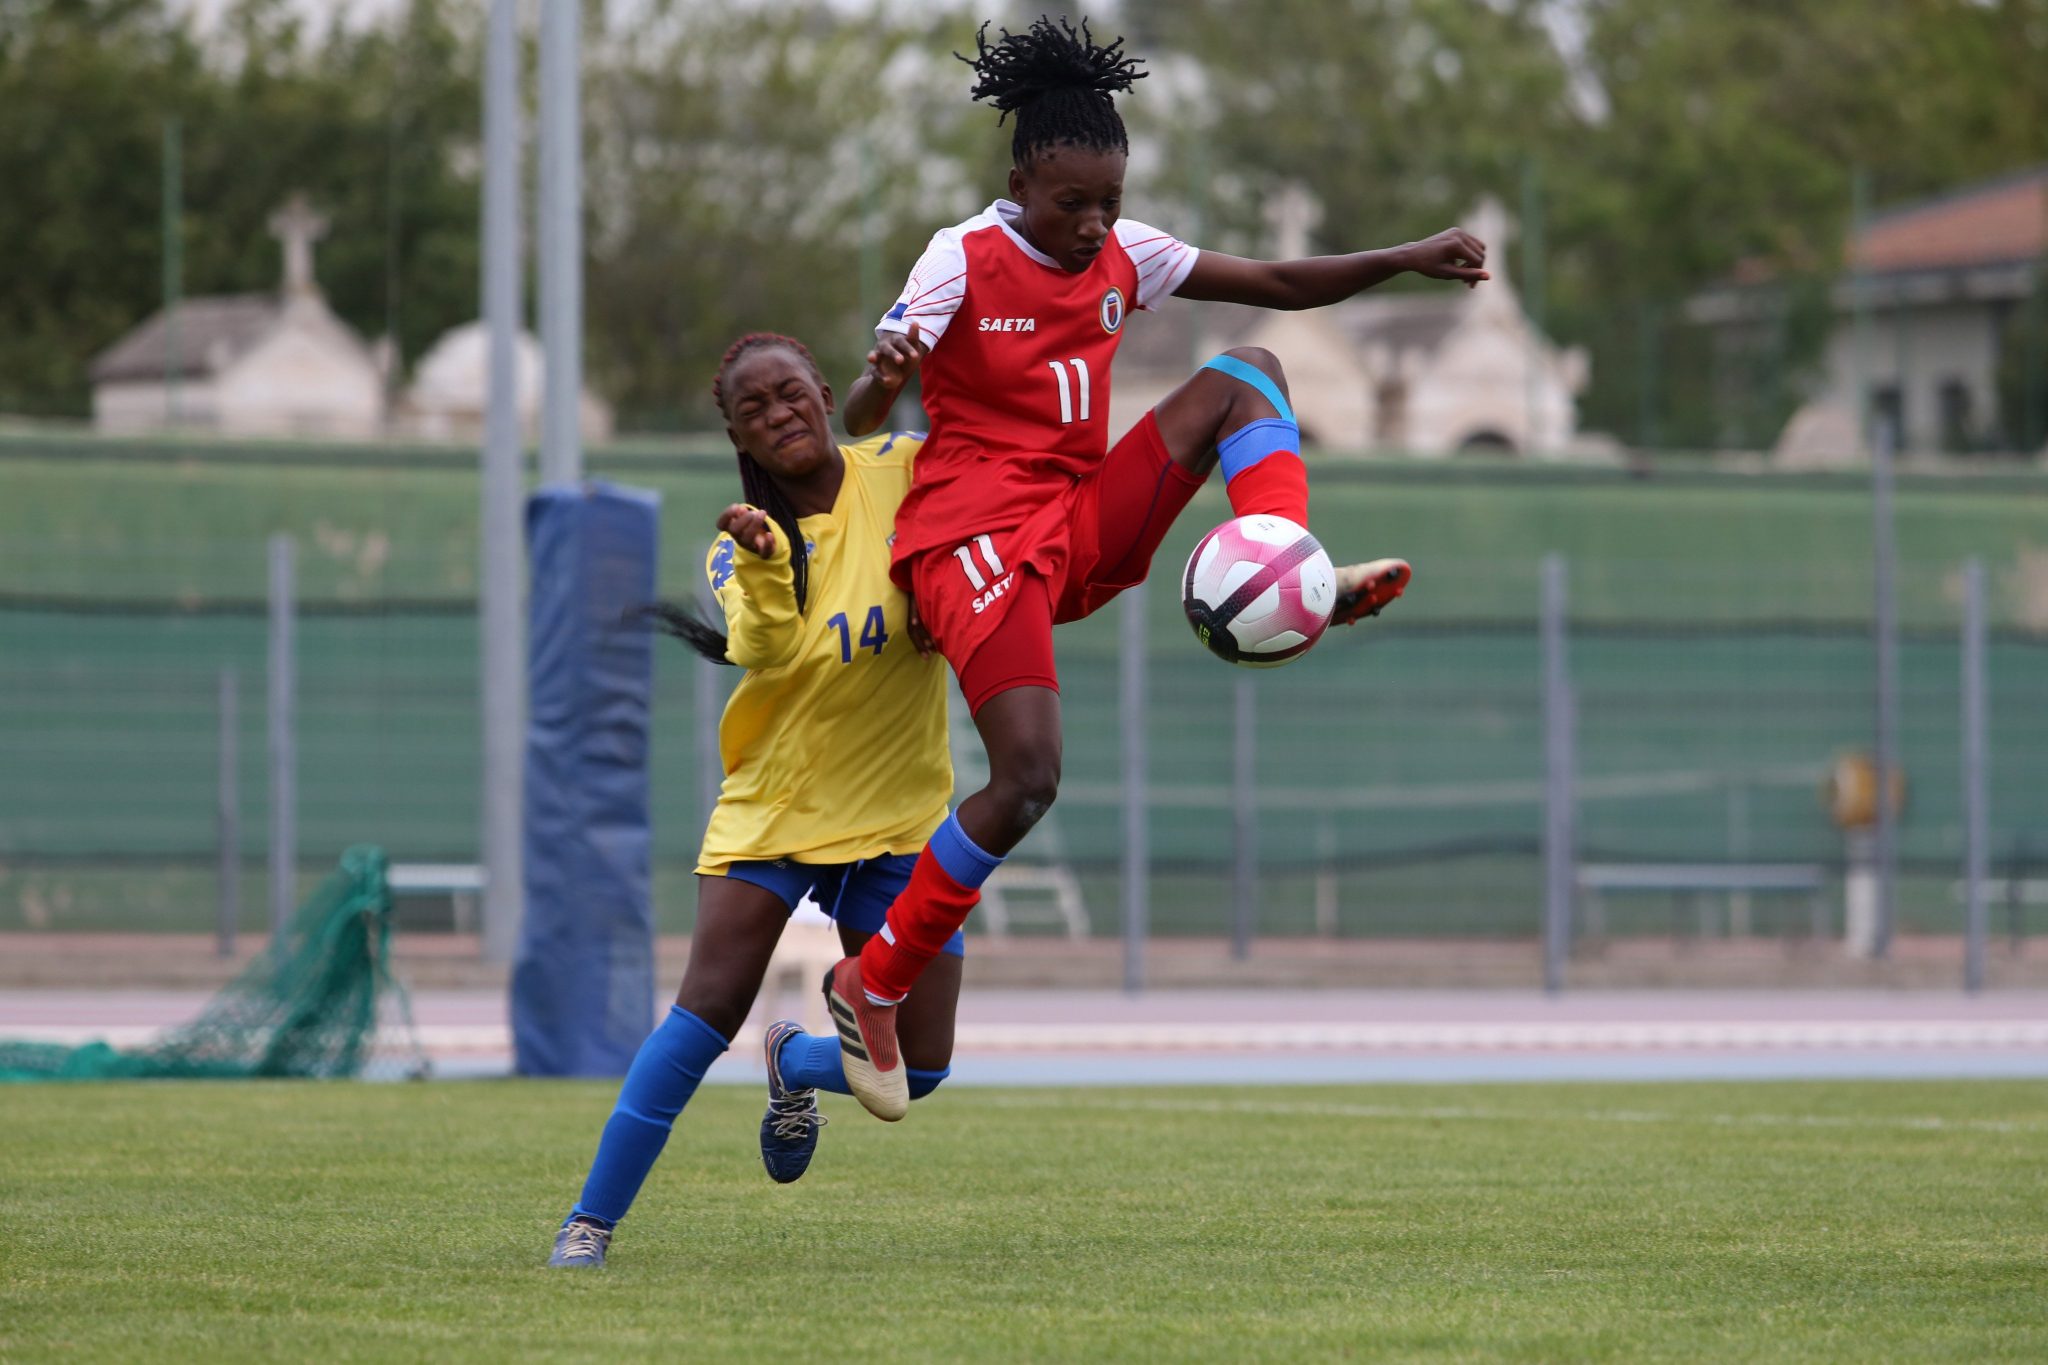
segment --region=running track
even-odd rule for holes
[[[963,997],[952,1084],[1201,1084],[1686,1079],[2048,1077],[2048,992],[1998,992],[1971,999],[1961,994],[1839,991],[1799,993],[1579,992],[1555,1000],[1528,992],[1160,991],[1133,998],[1110,992],[982,990]],[[70,1043],[96,1038],[134,1046],[200,1012],[206,992],[0,991],[0,1037]],[[500,1076],[512,1070],[505,997],[496,992],[423,992],[412,1000],[421,1041],[441,1076]],[[712,1081],[759,1083],[758,1030],[771,1007],[822,1028],[807,995],[767,1001],[711,1076]]]

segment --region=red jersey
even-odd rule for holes
[[[971,219],[936,233],[877,332],[907,333],[914,322],[930,350],[921,367],[923,401],[932,421],[929,438],[913,464],[913,485],[898,511],[894,563],[899,568],[920,551],[956,545],[972,534],[1013,529],[1105,457],[1112,364],[1128,309],[1149,307],[1178,288],[1196,261],[1196,250],[1163,231],[1123,218],[1085,271],[1070,274],[1025,241],[1014,225],[1022,209],[1001,199]]]

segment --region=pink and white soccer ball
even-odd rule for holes
[[[1217,656],[1242,667],[1275,667],[1303,655],[1325,631],[1336,597],[1335,570],[1327,553],[1305,528],[1275,515],[1251,515],[1230,520],[1208,533],[1193,550],[1184,575],[1183,598],[1185,613],[1197,636]]]

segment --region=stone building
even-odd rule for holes
[[[451,328],[421,359],[412,383],[393,402],[389,342],[372,346],[329,308],[314,276],[313,248],[328,224],[297,195],[271,219],[270,228],[283,246],[284,276],[278,293],[190,298],[146,320],[95,359],[91,371],[96,428],[114,433],[168,428],[227,435],[348,439],[397,438],[461,442],[480,439],[487,396],[487,334],[479,322]],[[523,430],[537,434],[545,362],[537,341],[523,330],[516,339],[517,404]],[[612,411],[586,388],[581,396],[580,424],[585,441],[605,441],[612,433]]]
[[[1489,245],[1492,280],[1472,290],[1438,283],[1414,292],[1371,291],[1330,307],[1293,313],[1175,300],[1133,318],[1116,363],[1112,428],[1120,432],[1186,377],[1200,361],[1231,345],[1263,345],[1282,359],[1305,440],[1338,451],[1385,450],[1435,457],[1467,450],[1495,450],[1548,456],[1575,451],[1585,443],[1577,428],[1575,399],[1587,383],[1588,365],[1583,350],[1557,348],[1532,325],[1508,276],[1509,224],[1498,204],[1487,200],[1464,223]],[[1306,256],[1314,206],[1298,191],[1276,202],[1274,258]]]
[[[1778,456],[1792,463],[1826,463],[1860,458],[1857,406],[1895,426],[1902,452],[1919,453],[2014,448],[2018,434],[2005,430],[1999,408],[1999,371],[2020,358],[2008,354],[2048,253],[2048,165],[1975,184],[1870,215],[1846,246],[1847,267],[1828,295],[1834,316],[1816,382],[1777,440]],[[1712,330],[1723,352],[1738,355],[1764,347],[1782,309],[1783,284],[1764,268],[1754,267],[1689,301],[1688,318]]]
[[[371,346],[329,308],[313,276],[313,244],[326,233],[327,222],[297,195],[270,219],[271,232],[283,245],[284,274],[278,293],[195,297],[150,317],[96,358],[91,367],[95,427],[105,431],[124,432],[172,427],[242,436],[376,437],[384,432],[386,367]]]

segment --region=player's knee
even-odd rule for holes
[[[751,1011],[753,993],[731,979],[695,979],[687,972],[675,1002],[696,1016],[712,1029],[729,1039],[735,1035]]]
[[[1265,348],[1256,346],[1240,346],[1227,349],[1222,354],[1248,364],[1261,371],[1279,387],[1283,394],[1287,393],[1287,382],[1283,366],[1277,355]]]
[[[1012,823],[1021,831],[1030,829],[1049,811],[1057,797],[1060,771],[1058,760],[1027,762],[993,782],[998,788],[1000,803],[1011,817]]]
[[[950,1065],[945,1064],[934,1067],[919,1067],[906,1064],[905,1071],[910,1100],[916,1100],[929,1096],[950,1074]]]
[[[721,1001],[700,1000],[693,1004],[679,998],[678,1003],[700,1019],[706,1025],[727,1039],[734,1037],[744,1023],[750,1008]]]

